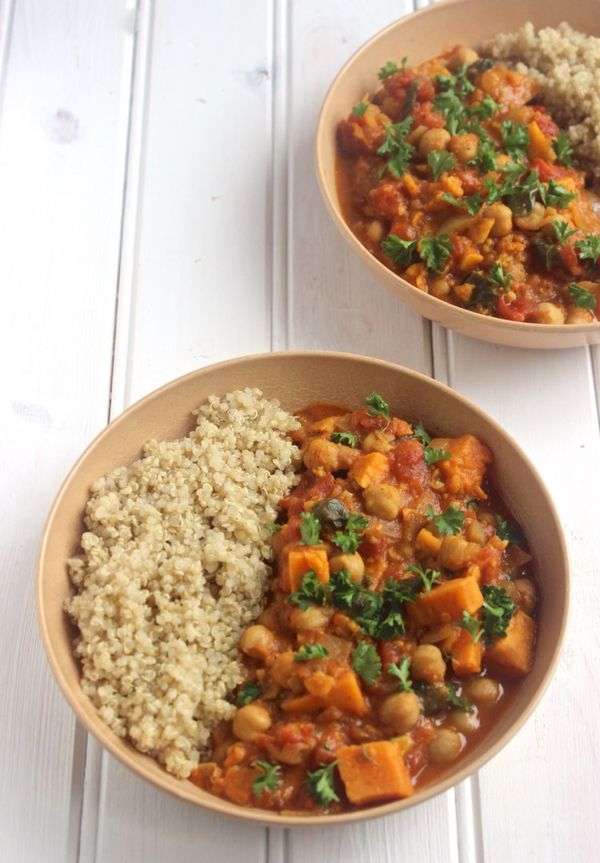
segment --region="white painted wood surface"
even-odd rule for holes
[[[164,863],[188,861],[298,863],[308,860],[500,863],[507,861],[595,861],[600,847],[600,757],[598,753],[600,559],[595,541],[600,467],[599,414],[600,353],[586,350],[535,354],[489,346],[434,328],[398,304],[357,267],[329,222],[319,198],[312,163],[312,141],[318,108],[329,81],[348,56],[376,30],[413,8],[411,0],[288,0],[225,0],[211,4],[180,0],[5,0],[0,3],[0,233],[2,454],[0,640],[0,862],[5,863]],[[542,705],[517,739],[471,781],[413,811],[344,830],[263,830],[207,815],[149,787],[108,756],[77,726],[50,677],[36,631],[32,584],[35,550],[44,517],[60,479],[90,437],[133,400],[177,375],[228,356],[283,347],[338,348],[384,357],[434,375],[477,401],[518,437],[549,483],[562,515],[573,564],[573,609],[564,660]]]

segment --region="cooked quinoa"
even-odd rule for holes
[[[77,592],[64,605],[79,630],[74,649],[82,668],[82,686],[103,719],[120,737],[128,737],[139,750],[152,754],[174,775],[187,778],[207,745],[212,727],[236,711],[227,697],[243,678],[237,644],[243,629],[261,612],[269,579],[270,527],[276,517],[278,503],[295,482],[294,468],[298,452],[287,434],[299,424],[274,401],[264,400],[259,390],[246,389],[210,399],[196,411],[197,425],[188,435],[175,441],[146,443],[142,457],[128,467],[118,468],[93,484],[84,519],[87,530],[81,537],[82,554],[69,560],[69,573]]]
[[[529,21],[514,33],[499,34],[484,46],[487,53],[535,79],[543,88],[543,101],[560,124],[567,129],[579,166],[587,171],[597,190],[600,188],[600,38],[584,35],[563,22],[556,28],[547,27],[537,31]]]

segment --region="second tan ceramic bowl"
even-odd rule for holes
[[[411,65],[419,63],[458,43],[476,48],[497,33],[514,31],[529,20],[537,27],[555,26],[565,19],[575,28],[590,35],[600,36],[600,8],[597,0],[582,0],[569,4],[555,0],[446,0],[400,20],[380,32],[355,53],[338,74],[328,92],[321,110],[317,129],[315,153],[317,174],[321,191],[334,222],[357,256],[367,267],[375,279],[415,311],[429,319],[471,337],[498,344],[526,348],[568,348],[600,343],[600,322],[587,325],[545,325],[515,322],[486,316],[452,305],[422,292],[386,267],[365,248],[349,228],[342,215],[336,188],[335,164],[337,124],[366,93],[378,88],[377,71],[387,60],[399,61],[405,55]]]
[[[568,563],[558,517],[541,479],[521,449],[501,427],[466,399],[424,376],[386,362],[348,354],[306,352],[262,355],[234,360],[203,369],[172,382],[133,405],[96,438],[74,466],[60,490],[50,512],[41,543],[37,575],[37,596],[40,628],[50,664],[64,695],[79,719],[115,757],[143,778],[180,798],[216,812],[251,821],[280,825],[341,824],[399,811],[415,805],[447,789],[480,767],[508,742],[531,713],[551,677],[559,654],[567,615],[568,597]],[[153,759],[138,752],[126,741],[116,736],[99,718],[91,702],[81,689],[79,668],[71,650],[74,632],[61,608],[70,590],[66,562],[78,549],[83,526],[82,516],[92,482],[113,469],[139,457],[142,444],[149,439],[172,439],[187,433],[194,425],[191,412],[210,395],[247,387],[259,387],[267,397],[277,397],[285,408],[293,412],[315,400],[357,405],[375,388],[389,401],[392,413],[413,421],[422,420],[429,431],[454,435],[471,432],[482,438],[495,454],[492,476],[497,488],[524,529],[534,557],[542,596],[539,620],[539,635],[534,666],[513,702],[484,741],[441,780],[418,790],[410,799],[342,815],[315,817],[280,816],[265,811],[245,809],[213,796],[165,772]]]

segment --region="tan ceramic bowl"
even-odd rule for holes
[[[429,319],[471,337],[494,343],[524,348],[567,348],[600,343],[600,323],[563,326],[513,322],[485,316],[452,305],[422,292],[386,267],[367,250],[352,232],[342,216],[336,188],[335,165],[337,124],[365,94],[378,88],[377,71],[387,60],[398,60],[407,55],[410,64],[418,63],[457,43],[477,48],[486,40],[501,32],[513,31],[529,20],[537,27],[555,26],[565,19],[575,28],[590,35],[600,36],[600,11],[597,0],[581,0],[567,5],[560,0],[447,0],[399,20],[380,32],[355,53],[338,74],[328,92],[322,107],[317,128],[315,154],[318,180],[325,202],[336,225],[354,252],[376,279],[415,311]]]
[[[349,354],[301,352],[251,356],[201,369],[162,387],[129,408],[91,443],[66,478],[51,509],[41,543],[37,574],[37,596],[40,627],[49,662],[61,689],[80,721],[116,757],[143,778],[181,798],[211,810],[255,822],[289,825],[348,823],[405,809],[444,791],[476,770],[510,740],[532,711],[546,687],[557,662],[567,615],[569,578],[567,557],[557,514],[543,484],[532,464],[511,437],[474,405],[446,387],[418,373],[381,361]],[[80,673],[71,648],[74,632],[61,608],[70,590],[65,561],[77,551],[82,530],[82,515],[92,481],[109,471],[136,459],[146,439],[172,439],[187,433],[193,426],[191,411],[212,394],[222,395],[229,391],[249,386],[258,387],[269,397],[277,397],[285,408],[293,412],[315,399],[357,405],[375,388],[389,401],[393,413],[413,421],[421,418],[429,430],[454,435],[471,432],[481,437],[495,454],[493,476],[498,490],[525,531],[535,559],[542,597],[535,664],[516,698],[487,738],[440,781],[419,790],[411,799],[342,815],[317,817],[283,817],[264,811],[243,809],[168,774],[151,757],[141,754],[102,723],[80,685]]]

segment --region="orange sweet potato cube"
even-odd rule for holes
[[[290,551],[288,557],[287,575],[288,587],[291,592],[297,591],[300,587],[303,576],[310,571],[314,571],[318,580],[324,585],[328,583],[330,574],[327,553],[325,548],[321,546],[297,546]]]
[[[452,645],[450,651],[452,666],[454,673],[459,676],[473,674],[477,674],[481,671],[481,667],[483,652],[483,647],[481,639],[475,643],[468,631],[461,629],[460,633]]]
[[[486,663],[497,672],[514,677],[519,677],[527,674],[530,670],[532,663],[536,629],[535,621],[525,613],[519,610],[513,616],[507,629],[507,637],[495,639],[492,647],[487,647],[485,653]]]
[[[351,802],[358,805],[364,805],[411,796],[414,792],[409,773],[402,756],[402,750],[397,743],[390,741],[378,741],[357,745],[344,746],[337,751],[338,767],[348,797]]]
[[[366,488],[371,484],[380,482],[388,475],[389,463],[387,457],[379,452],[375,451],[360,456],[355,460],[348,473],[348,477],[353,480],[362,488]]]
[[[416,602],[407,604],[407,610],[412,622],[418,626],[428,626],[441,623],[460,620],[463,611],[473,614],[483,605],[483,597],[476,579],[470,576],[449,580],[425,594],[421,594]]]
[[[337,677],[332,688],[324,699],[329,704],[336,707],[344,712],[350,713],[354,715],[361,716],[368,712],[368,706],[366,702],[359,683],[357,675],[351,670],[347,670]]]

